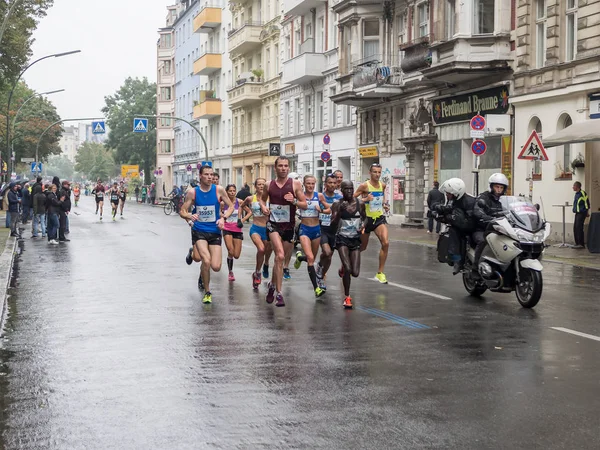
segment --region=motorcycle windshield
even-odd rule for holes
[[[501,199],[504,209],[510,212],[516,223],[515,223],[518,227],[531,232],[535,232],[541,229],[542,223],[537,208],[527,199],[523,197],[507,196],[503,196]]]

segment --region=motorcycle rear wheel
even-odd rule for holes
[[[483,285],[473,278],[472,274],[463,271],[463,283],[465,288],[469,294],[471,296],[475,297],[479,297],[484,294],[487,290],[487,286]]]
[[[520,282],[515,286],[515,293],[518,300],[522,307],[527,308],[532,308],[537,305],[541,297],[543,288],[543,278],[541,272],[526,268],[521,268],[519,275]]]
[[[164,212],[166,215],[170,215],[173,211],[173,207],[172,202],[170,202],[164,205]]]

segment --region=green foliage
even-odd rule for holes
[[[58,176],[61,180],[66,179],[71,180],[75,171],[74,165],[69,159],[66,155],[60,155],[56,156],[50,156],[46,164],[45,172],[49,175],[54,176]]]
[[[140,187],[143,183],[140,177],[138,176],[137,176],[130,178],[130,179],[128,183],[129,190],[132,192],[136,187]]]
[[[146,183],[150,183],[150,178],[155,166],[155,153],[156,145],[155,120],[149,119],[148,133],[133,133],[133,118],[140,115],[156,115],[156,84],[148,82],[147,78],[139,79],[127,78],[124,83],[114,95],[105,97],[106,106],[102,110],[107,122],[110,132],[106,143],[107,147],[115,150],[115,161],[121,164],[136,164],[143,168]]]
[[[113,152],[100,144],[91,142],[86,142],[79,147],[76,157],[75,171],[87,175],[88,179],[95,181],[100,178],[104,181],[108,180],[115,175],[118,169],[115,163]]]

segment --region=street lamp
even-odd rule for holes
[[[11,153],[10,152],[10,109],[12,97],[15,89],[19,81],[25,72],[31,67],[37,63],[43,60],[51,58],[56,58],[70,55],[75,54],[81,52],[81,50],[75,50],[73,51],[65,52],[48,55],[40,58],[34,61],[24,68],[23,70],[15,80],[8,98],[7,106],[6,123],[6,146],[7,154]]]

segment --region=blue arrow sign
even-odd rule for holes
[[[43,164],[40,162],[32,162],[31,165],[31,172],[34,173],[41,173],[43,168]]]
[[[137,133],[144,133],[148,132],[148,119],[142,118],[134,118],[133,127],[133,131]]]
[[[95,134],[105,134],[106,130],[105,123],[104,121],[93,121],[91,127],[92,125],[92,133]]]

